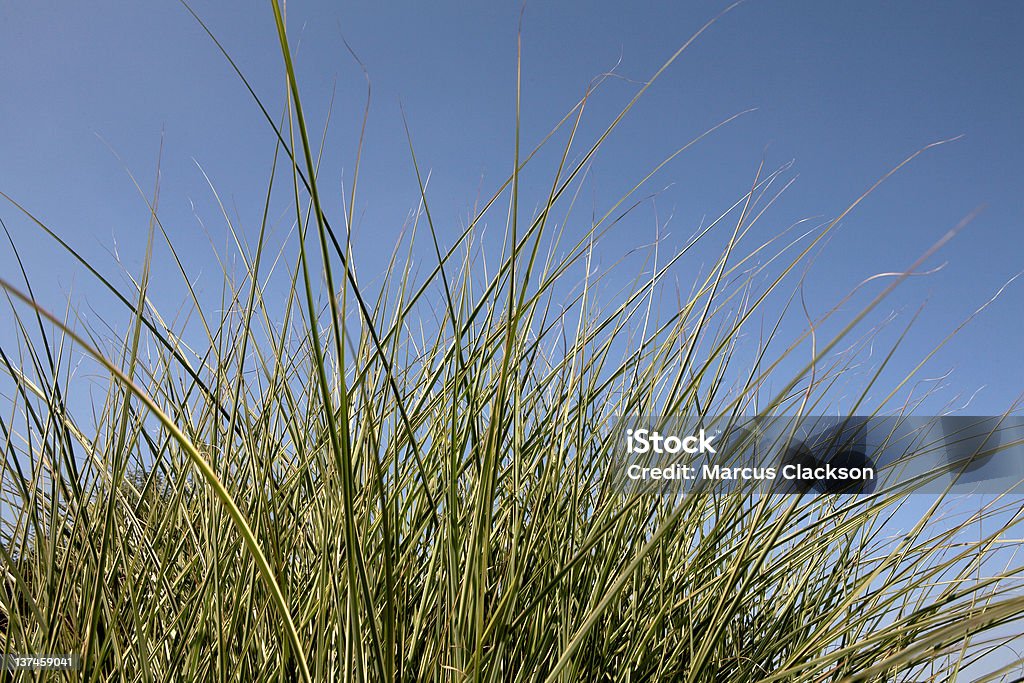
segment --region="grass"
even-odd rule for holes
[[[521,148],[517,118],[513,172],[454,238],[431,218],[425,175],[415,166],[421,202],[378,287],[361,284],[348,234],[357,201],[358,159],[340,229],[332,225],[317,190],[319,154],[304,116],[283,12],[272,2],[289,91],[280,121],[256,98],[278,138],[255,246],[227,219],[244,273],[223,275],[220,312],[214,313],[189,286],[188,263],[160,219],[158,188],[145,197],[151,212],[146,264],[128,288],[117,286],[26,207],[13,206],[92,273],[130,315],[130,325],[117,339],[46,311],[33,295],[30,278],[4,282],[20,344],[0,351],[7,380],[0,440],[3,444],[0,633],[5,653],[74,652],[83,658],[74,680],[525,680],[816,681],[949,680],[979,663],[994,680],[1020,663],[991,655],[1024,611],[1016,591],[1018,567],[1004,559],[1018,504],[997,497],[960,521],[944,522],[941,496],[896,538],[889,522],[906,505],[907,497],[691,496],[682,499],[621,492],[603,477],[618,415],[639,413],[815,411],[851,361],[833,351],[920,262],[913,264],[827,341],[810,324],[802,340],[784,344],[772,317],[752,359],[740,352],[739,339],[781,298],[795,301],[799,270],[838,222],[875,188],[821,229],[750,246],[750,232],[786,186],[784,170],[759,170],[749,190],[679,254],[652,253],[633,283],[607,302],[608,273],[594,274],[590,260],[601,239],[634,205],[647,176],[581,233],[567,228],[589,163],[641,95],[702,31],[682,46],[592,142],[577,139],[590,91],[541,144],[562,146],[538,212],[525,214],[519,175],[537,151]],[[169,250],[192,297],[192,324],[175,329],[151,303],[150,266],[157,245]],[[708,272],[664,314],[672,266],[714,231],[730,236]],[[299,235],[277,256],[269,246],[270,215],[284,185]],[[105,396],[80,410],[71,408],[83,353],[104,377]],[[797,343],[813,338],[815,361],[786,377],[779,376]],[[423,276],[405,266],[424,231],[437,259]],[[482,224],[496,213],[507,216],[501,250],[483,246]],[[284,272],[290,283],[282,305],[267,283]],[[964,540],[986,519],[996,530]],[[783,389],[764,399],[768,381]]]

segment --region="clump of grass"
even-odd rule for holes
[[[130,328],[116,343],[44,311],[29,287],[4,282],[23,344],[0,352],[9,383],[4,439],[1,625],[4,653],[77,652],[87,680],[574,680],[783,681],[949,679],[1006,638],[1000,628],[1022,617],[1013,566],[989,571],[1017,511],[997,499],[962,523],[934,525],[941,499],[898,539],[885,536],[900,497],[659,497],[620,492],[603,475],[617,416],[656,409],[662,413],[750,411],[769,378],[783,389],[756,410],[812,409],[844,367],[830,352],[879,299],[850,320],[841,337],[817,341],[815,363],[785,379],[776,370],[791,350],[766,333],[752,363],[736,350],[740,335],[842,215],[805,240],[782,238],[748,248],[749,234],[776,198],[785,171],[759,172],[751,188],[707,230],[727,231],[729,244],[669,316],[652,305],[682,253],[654,257],[630,288],[607,304],[590,262],[595,246],[635,200],[625,195],[574,240],[564,228],[588,164],[636,99],[589,145],[577,140],[587,96],[556,126],[564,146],[539,212],[524,215],[519,176],[534,155],[516,150],[513,171],[464,230],[450,239],[431,218],[424,178],[416,169],[422,201],[377,290],[361,284],[346,235],[357,199],[353,180],[340,230],[325,213],[283,15],[273,2],[290,91],[278,144],[255,249],[239,248],[243,277],[224,276],[222,314],[204,310],[152,198],[149,255],[160,238],[179,264],[195,305],[198,340],[165,322],[150,302],[149,262],[126,290],[81,261],[131,314]],[[265,284],[279,266],[266,241],[274,184],[289,184],[297,230],[284,305],[273,306]],[[105,397],[81,413],[70,408],[71,367],[83,352],[96,361],[107,382]],[[416,234],[426,232],[437,259],[421,278],[405,265]],[[480,249],[482,221],[499,211],[508,215],[502,249]],[[996,532],[965,542],[961,532],[988,517],[1002,520]],[[25,211],[43,232],[77,257],[55,231]],[[784,264],[762,285],[767,263]]]

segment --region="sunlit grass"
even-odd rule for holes
[[[901,504],[897,497],[665,497],[622,493],[603,477],[617,416],[654,410],[665,413],[814,409],[851,360],[832,351],[903,277],[896,277],[832,339],[815,339],[815,358],[801,371],[779,376],[795,345],[776,337],[779,306],[790,300],[807,257],[872,188],[821,229],[751,244],[751,231],[785,187],[784,170],[759,170],[749,189],[679,253],[652,252],[631,285],[612,297],[590,260],[602,237],[636,203],[635,188],[577,231],[567,229],[589,163],[637,98],[592,142],[578,139],[586,96],[541,144],[562,146],[545,197],[520,197],[519,173],[535,156],[516,139],[514,169],[464,229],[455,235],[432,219],[425,174],[414,167],[421,201],[378,286],[362,285],[347,237],[357,202],[358,159],[344,216],[328,217],[320,197],[315,136],[304,118],[283,15],[275,0],[274,14],[289,83],[283,124],[266,115],[278,138],[260,226],[229,226],[244,274],[224,273],[219,311],[204,310],[187,277],[190,256],[169,238],[153,191],[146,265],[122,288],[81,261],[132,317],[120,340],[46,312],[25,279],[4,278],[21,344],[2,351],[4,386],[0,631],[6,653],[81,653],[85,680],[632,680],[705,681],[946,680],[989,650],[1024,609],[1012,564],[992,571],[1017,508],[998,500],[956,523],[935,524],[941,499],[896,539],[885,522]],[[189,329],[174,329],[151,304],[150,257],[158,244],[171,250],[195,305]],[[106,378],[106,397],[80,412],[69,407],[81,353],[90,356]],[[272,203],[287,185],[297,232],[280,261],[267,240]],[[701,249],[710,266],[685,295],[670,289],[672,268],[686,252]],[[407,267],[409,249],[419,239],[437,256],[425,274]],[[46,222],[18,206],[58,248],[79,256]],[[271,270],[291,280],[283,305],[266,288]],[[987,535],[964,542],[963,533],[988,517],[1001,523]],[[738,351],[738,340],[755,323],[759,341],[753,357]],[[486,219],[506,225],[501,241],[481,231]],[[707,253],[708,234],[728,236],[722,253]],[[679,297],[669,313],[655,300]],[[636,96],[681,55],[689,40]]]

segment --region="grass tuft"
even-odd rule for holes
[[[271,1],[288,84],[281,120],[249,89],[274,131],[276,148],[255,249],[228,222],[243,273],[223,272],[220,313],[203,305],[159,213],[159,188],[145,198],[152,214],[145,267],[125,288],[104,277],[59,232],[5,195],[55,246],[81,262],[130,317],[119,338],[50,312],[35,298],[25,269],[20,283],[2,280],[19,344],[0,350],[5,379],[0,534],[0,634],[4,653],[80,653],[85,680],[839,681],[948,680],[1001,645],[1024,609],[1016,590],[1020,563],[1000,565],[1019,517],[1016,502],[995,498],[956,522],[941,520],[948,502],[940,497],[896,537],[891,524],[908,506],[905,494],[850,498],[826,496],[656,496],[621,492],[603,475],[620,415],[815,412],[855,357],[833,352],[853,335],[873,308],[932,253],[911,265],[830,339],[817,339],[814,320],[800,340],[778,340],[782,314],[800,291],[795,275],[838,222],[917,153],[885,175],[834,219],[806,233],[751,244],[753,229],[788,185],[785,168],[758,170],[748,190],[676,254],[655,243],[636,277],[616,291],[628,263],[598,273],[591,261],[602,237],[643,201],[638,193],[651,176],[728,120],[672,153],[579,232],[576,201],[591,162],[639,98],[709,25],[683,44],[592,141],[581,141],[580,124],[596,82],[535,150],[521,146],[518,75],[513,170],[457,235],[435,221],[410,132],[409,143],[420,203],[377,286],[361,283],[347,236],[353,221],[359,160],[339,229],[332,224],[318,189],[319,154],[304,116],[282,7]],[[177,327],[159,314],[150,296],[149,271],[156,247],[170,250],[194,305]],[[525,198],[519,177],[541,147],[560,146],[546,194]],[[276,255],[267,235],[284,186],[297,232]],[[711,265],[686,294],[674,290],[675,265],[698,249]],[[84,404],[76,403],[85,355],[105,394]],[[418,274],[407,257],[425,229],[435,261]],[[813,360],[784,376],[799,342],[814,340]],[[482,229],[488,219],[505,224],[500,248]],[[727,236],[724,249],[712,254],[707,240]],[[742,352],[744,338],[756,339],[755,354]],[[287,278],[284,294],[267,283]],[[991,530],[965,541],[966,531]]]

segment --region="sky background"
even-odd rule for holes
[[[806,300],[812,314],[822,314],[855,285],[873,274],[904,269],[969,212],[985,210],[927,266],[946,265],[939,273],[906,282],[872,320],[896,311],[900,328],[923,302],[927,306],[878,386],[893,383],[1024,267],[1024,58],[1024,3],[1013,0],[903,1],[749,0],[715,24],[661,77],[611,138],[590,171],[581,218],[604,210],[675,148],[733,114],[756,108],[672,162],[640,194],[660,193],[615,227],[594,256],[601,267],[652,241],[659,223],[667,250],[681,248],[699,226],[745,193],[762,158],[769,169],[794,162],[786,177],[797,181],[766,217],[751,240],[764,242],[799,219],[834,217],[890,168],[930,142],[963,136],[915,160],[842,222],[807,274]],[[108,277],[141,270],[149,212],[124,169],[129,168],[150,193],[162,132],[161,215],[201,292],[216,299],[221,275],[210,243],[223,251],[228,233],[203,172],[209,176],[247,239],[255,241],[274,144],[271,131],[238,78],[196,21],[178,1],[0,2],[0,189],[35,213]],[[453,242],[478,196],[487,195],[511,172],[513,153],[516,39],[521,3],[290,2],[289,23],[307,115],[316,130],[322,125],[334,89],[335,101],[321,175],[329,213],[340,217],[341,178],[350,178],[365,95],[365,79],[341,40],[345,38],[368,68],[374,89],[353,239],[362,278],[372,281],[382,267],[419,196],[401,117],[404,106],[420,163],[432,172],[429,198],[443,244]],[[528,2],[523,16],[523,147],[530,148],[574,105],[594,77],[613,68],[622,79],[608,81],[590,103],[580,139],[590,141],[671,54],[726,3],[697,0],[685,2]],[[1023,390],[1024,278],[1013,284],[922,369],[922,377],[946,377],[934,406],[971,400],[967,413],[1001,413]],[[0,200],[0,216],[13,234],[41,303],[62,312],[69,297],[94,329],[109,321],[111,336],[125,333],[127,315],[11,205]],[[269,2],[195,0],[194,6],[276,115],[283,104],[283,72]],[[164,248],[156,256],[153,296],[168,310],[183,302],[186,294]],[[527,213],[546,191],[553,155],[548,153],[525,178]],[[684,286],[717,255],[719,235],[679,265]],[[11,248],[0,243],[0,271],[6,280],[18,280]],[[274,215],[274,239],[285,240],[292,215]],[[884,285],[876,282],[846,309],[846,318]],[[621,285],[627,283],[643,264],[638,259],[622,265]],[[11,324],[2,324],[0,344],[16,344]],[[801,315],[783,330],[784,339],[802,331]],[[568,226],[576,238],[588,227],[583,219]],[[765,310],[769,320],[785,295]]]
[[[928,306],[896,358],[895,369],[905,371],[1024,267],[1024,128],[1020,125],[1024,94],[1020,36],[1024,34],[1024,2],[915,2],[750,0],[717,23],[652,87],[605,147],[590,173],[584,214],[607,207],[669,152],[730,115],[756,108],[668,165],[641,194],[662,190],[601,243],[597,263],[608,264],[653,239],[660,222],[668,249],[682,247],[700,223],[720,213],[746,191],[762,158],[771,169],[793,160],[794,185],[769,213],[755,236],[765,241],[800,218],[833,216],[911,152],[940,139],[964,136],[915,160],[842,222],[808,274],[806,296],[811,313],[821,314],[857,283],[876,273],[904,269],[959,220],[980,206],[985,209],[929,266],[948,264],[935,275],[908,281],[880,312],[898,311],[904,323],[921,302]],[[107,274],[141,269],[148,213],[124,169],[126,165],[150,192],[162,132],[161,215],[176,244],[185,246],[201,287],[219,278],[207,233],[222,247],[227,234],[203,170],[254,241],[273,150],[272,133],[240,81],[192,16],[178,2],[40,2],[0,4],[0,189],[30,209]],[[373,81],[373,98],[357,206],[356,251],[362,275],[373,279],[419,196],[400,115],[404,106],[421,166],[432,171],[429,201],[443,241],[451,243],[479,194],[488,195],[512,169],[517,3],[293,2],[287,11],[308,118],[319,128],[335,87],[335,103],[322,170],[329,210],[339,217],[341,180],[350,176],[365,94],[363,74],[342,43],[343,36],[364,62]],[[725,4],[700,1],[681,3],[527,3],[523,19],[523,146],[532,147],[579,98],[592,78],[614,67],[621,79],[608,81],[588,108],[582,139],[590,140],[670,54]],[[974,397],[968,413],[999,413],[1024,389],[1022,278],[924,367],[924,377],[945,375],[943,399]],[[194,6],[277,115],[283,105],[282,70],[269,3],[195,0]],[[106,298],[11,206],[0,202],[0,216],[10,228],[43,304],[62,311],[69,294],[98,317],[117,318]],[[540,201],[548,174],[526,174],[527,203]],[[681,283],[715,256],[708,251],[681,265]],[[0,270],[12,280],[13,256],[7,245],[0,247]],[[154,282],[175,278],[164,256]],[[164,295],[172,307],[185,293],[169,284]],[[291,216],[280,215],[275,229],[283,240]]]

